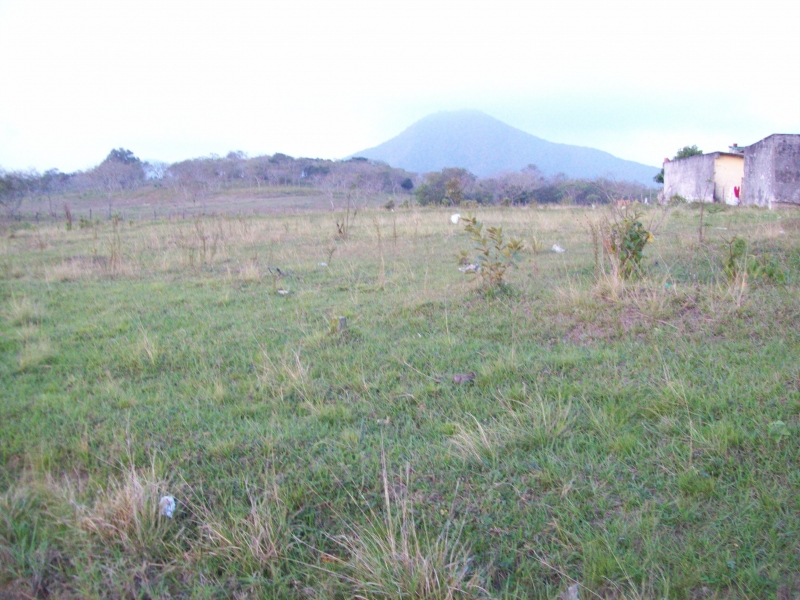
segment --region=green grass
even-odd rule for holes
[[[554,598],[578,581],[581,597],[788,598],[800,594],[800,484],[798,428],[800,421],[800,218],[794,213],[731,208],[705,217],[704,244],[698,244],[698,210],[670,208],[645,251],[643,276],[624,283],[596,271],[589,223],[606,213],[576,209],[478,209],[478,218],[546,251],[523,252],[504,292],[486,294],[457,271],[456,255],[470,240],[444,210],[361,211],[345,240],[336,235],[336,215],[328,212],[99,225],[91,229],[6,228],[0,256],[0,596],[179,597],[396,598]],[[759,277],[727,281],[723,245],[735,234],[745,237],[753,254],[772,260],[784,271],[785,284]],[[173,521],[157,516],[158,498],[168,492],[179,501]],[[472,371],[475,382],[457,385],[451,376]],[[546,252],[555,242],[568,250],[563,254]],[[651,207],[644,222],[662,214]]]

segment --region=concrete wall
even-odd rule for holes
[[[744,149],[745,153],[745,161],[742,204],[771,207],[775,204],[785,204],[800,205],[800,135],[786,134],[774,134]]]
[[[711,153],[674,160],[664,163],[664,200],[669,201],[674,195],[678,195],[689,201],[695,201],[714,202],[714,183],[715,161],[721,153]]]
[[[779,135],[770,136],[774,139],[774,197],[773,202],[800,205],[800,135]]]
[[[771,136],[744,148],[745,157],[744,178],[743,185],[742,204],[770,207],[774,193],[773,188],[773,153],[774,147],[771,141]]]
[[[720,153],[714,162],[714,200],[718,202],[723,202],[728,204],[735,205],[739,203],[739,198],[736,197],[734,187],[739,187],[741,191],[744,174],[744,165],[745,161],[743,155],[725,154]]]

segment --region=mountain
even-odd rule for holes
[[[395,137],[375,147],[358,152],[353,155],[385,162],[392,166],[420,173],[440,170],[446,167],[462,167],[481,177],[487,177],[503,171],[518,171],[530,164],[534,164],[546,175],[563,173],[569,177],[581,178],[611,177],[621,180],[635,181],[651,186],[655,185],[652,178],[659,172],[658,168],[618,158],[606,152],[591,148],[550,142],[512,127],[480,111],[465,110],[435,113],[419,120]]]

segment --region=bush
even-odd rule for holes
[[[764,279],[777,283],[785,283],[786,279],[785,273],[778,262],[770,255],[758,256],[748,253],[748,246],[746,241],[737,235],[730,240],[726,242],[725,251],[724,271],[727,278],[731,283],[745,276]]]
[[[612,223],[605,217],[599,222],[588,222],[588,228],[592,236],[595,258],[595,270],[597,274],[606,271],[602,265],[602,257],[607,257],[611,265],[611,275],[615,280],[628,279],[635,273],[640,271],[640,266],[643,256],[643,250],[647,243],[653,240],[652,233],[644,228],[636,212],[630,213],[626,211],[625,216],[620,220]]]
[[[501,287],[505,285],[504,276],[507,270],[515,264],[517,253],[524,248],[523,242],[515,237],[505,241],[502,227],[488,227],[484,233],[483,224],[474,216],[470,215],[462,219],[465,224],[465,231],[470,235],[477,253],[474,263],[469,263],[468,251],[464,250],[458,255],[460,264],[470,264],[474,268],[466,270],[466,274],[479,277],[483,286],[489,288]]]
[[[617,261],[620,276],[624,279],[628,278],[634,273],[639,272],[644,248],[648,242],[653,241],[652,233],[645,229],[635,212],[611,226],[608,247],[609,252]]]

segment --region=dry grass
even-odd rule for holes
[[[139,343],[139,347],[140,353],[150,365],[155,365],[158,359],[159,352],[158,347],[158,341],[156,336],[146,331],[140,326],[139,328],[141,337]]]
[[[244,282],[258,282],[261,278],[260,268],[256,262],[251,260],[241,266],[238,270],[238,279]]]
[[[573,417],[571,402],[547,401],[540,397],[511,402],[500,396],[498,400],[506,412],[502,419],[495,420],[488,425],[480,423],[475,417],[470,415],[472,422],[467,426],[459,424],[449,441],[450,450],[464,460],[485,463],[500,460],[505,453],[515,452],[517,448],[527,449],[546,446],[567,433],[573,422]]]
[[[38,340],[30,340],[25,343],[20,352],[18,360],[19,370],[25,371],[46,363],[56,355],[53,347],[48,339],[40,339]]]
[[[354,589],[354,597],[366,600],[415,598],[421,600],[452,600],[485,597],[486,593],[480,584],[480,577],[472,568],[469,550],[460,543],[460,530],[453,531],[449,521],[438,535],[431,536],[425,527],[419,527],[413,515],[414,510],[407,495],[409,480],[406,472],[406,493],[392,500],[385,460],[383,466],[384,511],[382,516],[370,512],[365,526],[350,526],[348,534],[336,540],[347,553],[346,570]]]
[[[12,297],[7,304],[3,312],[5,317],[10,324],[18,326],[36,324],[41,322],[44,314],[42,307],[36,302],[27,297]]]
[[[211,556],[238,564],[250,575],[256,575],[266,570],[274,578],[286,560],[293,542],[288,511],[282,499],[273,473],[267,477],[262,491],[247,490],[251,509],[246,516],[227,515],[224,519],[201,505],[194,506],[195,518],[199,521],[202,537],[193,549],[198,556]]]
[[[119,479],[110,481],[105,489],[100,490],[92,503],[81,503],[72,496],[71,501],[74,508],[76,523],[79,529],[101,544],[108,545],[117,545],[127,552],[135,555],[152,553],[153,548],[164,544],[167,531],[174,525],[174,521],[159,515],[159,502],[161,497],[169,493],[175,493],[167,481],[157,476],[154,465],[144,471],[127,467]]]
[[[474,460],[480,462],[495,459],[512,434],[510,428],[498,423],[489,426],[485,426],[472,416],[474,427],[466,427],[460,424],[457,425],[455,434],[449,440],[450,448],[456,455],[465,460]]]

